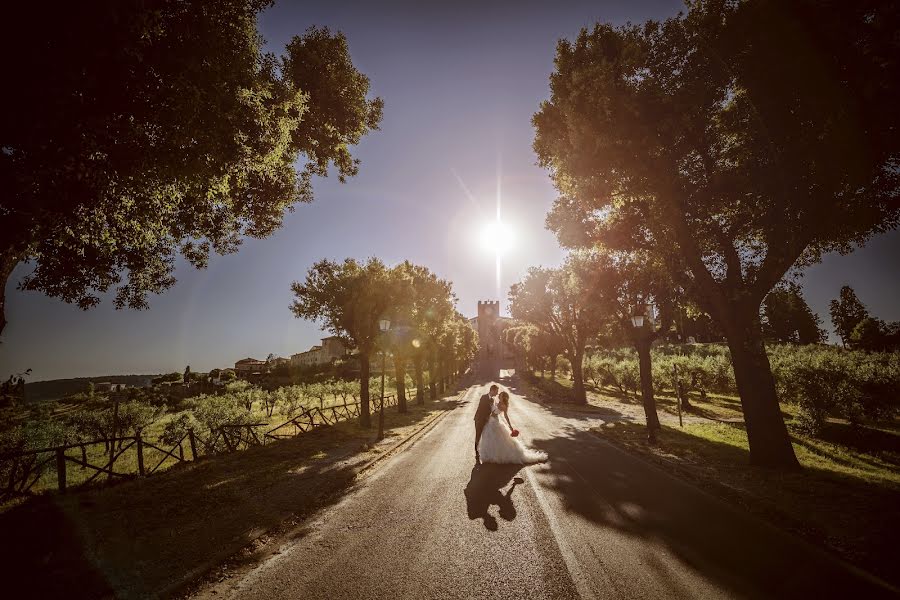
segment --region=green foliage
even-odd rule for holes
[[[548,99],[533,118],[538,163],[547,168],[559,193],[546,223],[567,247],[629,252],[641,249],[656,255],[679,285],[721,326],[736,354],[734,364],[738,370],[753,462],[774,467],[795,467],[797,462],[781,415],[771,375],[766,368],[759,317],[760,302],[790,270],[813,264],[829,251],[848,252],[879,233],[896,228],[900,219],[898,154],[900,150],[900,113],[895,109],[900,96],[900,14],[891,3],[798,0],[787,4],[774,0],[690,2],[686,11],[668,20],[616,26],[602,22],[558,43]]]
[[[766,297],[762,305],[762,323],[763,333],[767,340],[786,343],[807,344],[824,342],[827,334],[821,327],[821,319],[814,313],[806,302],[802,295],[800,286],[792,282],[773,289]]]
[[[151,382],[154,386],[162,383],[174,382],[182,381],[182,374],[178,372],[173,372],[153,378]]]
[[[871,353],[841,350],[828,347],[807,347],[790,350],[783,345],[770,349],[770,358],[782,401],[796,403],[800,409],[800,426],[813,436],[820,431],[827,416],[840,417],[858,425],[863,419],[885,419],[895,414],[900,405],[900,356],[896,353]]]
[[[197,430],[199,423],[191,411],[184,411],[173,415],[166,422],[159,436],[159,440],[166,445],[173,446],[187,434],[189,429],[193,429]]]
[[[873,351],[897,351],[900,347],[900,323],[894,323],[888,325],[879,319],[871,317],[864,317],[854,328],[848,340],[850,347],[858,350]]]
[[[858,298],[852,287],[845,285],[840,289],[839,298],[830,301],[829,311],[835,331],[845,346],[850,345],[852,334],[857,325],[869,316],[867,310]]]
[[[119,405],[116,435],[136,435],[144,429],[159,419],[165,412],[164,407],[155,407],[151,405],[140,401],[133,400],[124,402]]]
[[[779,344],[767,346],[767,350],[780,400],[798,406],[797,426],[810,435],[818,434],[828,417],[844,418],[857,425],[865,420],[888,420],[900,410],[900,353],[875,353],[845,350],[831,346]],[[677,383],[685,393],[696,393],[703,399],[709,394],[735,395],[737,391],[728,347],[717,344],[658,346],[653,349],[652,356],[654,386],[661,390],[675,391]],[[585,374],[596,387],[611,386],[622,393],[636,393],[639,387],[639,370],[637,356],[631,349],[619,349],[596,352],[586,359]]]
[[[291,287],[295,297],[290,309],[296,317],[320,322],[329,331],[360,351],[365,356],[371,354],[381,336],[379,320],[389,316],[398,303],[409,296],[411,282],[402,270],[389,268],[379,259],[372,258],[363,263],[349,258],[341,263],[325,260],[318,262],[308,272],[304,283],[294,282]]]
[[[359,165],[348,149],[381,122],[382,101],[367,99],[370,81],[353,66],[344,35],[315,27],[291,39],[282,57],[264,53],[256,15],[269,4],[263,0],[223,0],[212,3],[163,0],[149,3],[127,0],[58,5],[51,12],[36,4],[20,4],[9,23],[41,23],[44,42],[35,46],[28,27],[8,27],[0,38],[2,54],[17,57],[5,71],[8,93],[1,128],[0,176],[3,243],[0,247],[0,285],[19,262],[32,259],[34,267],[21,285],[87,308],[99,303],[99,294],[118,284],[115,306],[145,308],[147,295],[171,287],[178,253],[196,267],[205,267],[210,252],[235,252],[243,236],[261,238],[270,235],[295,203],[312,200],[311,176],[325,175],[333,164],[341,180],[356,173]]]

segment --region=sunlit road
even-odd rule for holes
[[[513,392],[511,417],[526,443],[550,453],[548,464],[521,468],[489,465],[473,468],[473,414],[483,385],[468,389],[463,403],[408,449],[389,459],[340,503],[326,510],[310,524],[309,533],[286,546],[280,554],[256,568],[231,588],[233,598],[274,600],[280,598],[775,598],[860,598],[895,597],[890,592],[809,545],[735,509],[596,438],[586,430],[590,423],[575,417],[559,415]]]

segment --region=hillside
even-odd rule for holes
[[[36,401],[55,400],[75,393],[87,391],[89,382],[100,382],[123,383],[133,386],[143,386],[148,384],[151,379],[159,375],[115,375],[62,379],[26,383],[26,402]]]

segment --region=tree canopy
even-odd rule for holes
[[[797,466],[778,405],[771,370],[763,348],[759,309],[762,300],[789,270],[816,262],[827,251],[848,252],[877,233],[896,227],[900,217],[899,114],[895,107],[900,94],[900,40],[896,35],[900,11],[894,3],[796,0],[757,0],[745,2],[711,0],[692,2],[687,12],[669,20],[617,27],[605,23],[581,31],[575,40],[560,40],[550,81],[551,96],[532,119],[536,129],[534,146],[541,164],[549,169],[559,194],[547,222],[565,245],[576,247],[599,245],[618,250],[646,249],[658,253],[671,272],[723,329],[730,345],[754,462],[774,466]]]
[[[603,321],[603,307],[597,294],[598,284],[593,260],[590,255],[574,254],[569,256],[565,264],[557,269],[532,267],[522,281],[513,285],[509,291],[510,313],[515,320],[534,325],[549,338],[562,341],[565,355],[572,364],[573,380],[573,394],[576,402],[587,402],[583,381],[582,362],[586,343],[598,333]]]
[[[12,270],[24,260],[32,265],[20,285],[88,308],[98,303],[100,294],[116,286],[115,307],[145,308],[148,293],[159,293],[174,284],[173,269],[179,254],[195,267],[205,267],[210,253],[236,252],[243,236],[262,238],[271,235],[294,204],[312,200],[311,176],[326,175],[332,165],[342,180],[358,170],[349,148],[381,121],[382,101],[368,98],[369,80],[353,66],[344,35],[315,27],[291,39],[283,56],[263,52],[256,15],[270,3],[263,0],[225,0],[213,3],[196,0],[103,0],[89,3],[60,3],[48,11],[42,3],[20,3],[4,21],[0,49],[7,58],[0,134],[0,333],[4,324],[2,291]]]
[[[795,281],[774,288],[766,297],[762,305],[763,332],[768,339],[774,341],[801,344],[808,344],[819,343],[825,340],[826,333],[821,327],[821,320],[811,309],[804,299],[799,285]]]
[[[829,307],[830,317],[836,333],[841,340],[843,345],[847,346],[851,340],[851,336],[859,323],[869,317],[869,313],[857,296],[852,287],[846,285],[841,287],[838,298],[831,301]]]

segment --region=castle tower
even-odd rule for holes
[[[499,378],[502,350],[500,340],[500,333],[498,325],[498,320],[500,308],[499,301],[478,301],[477,326],[479,340],[478,373],[484,378],[495,380]]]

